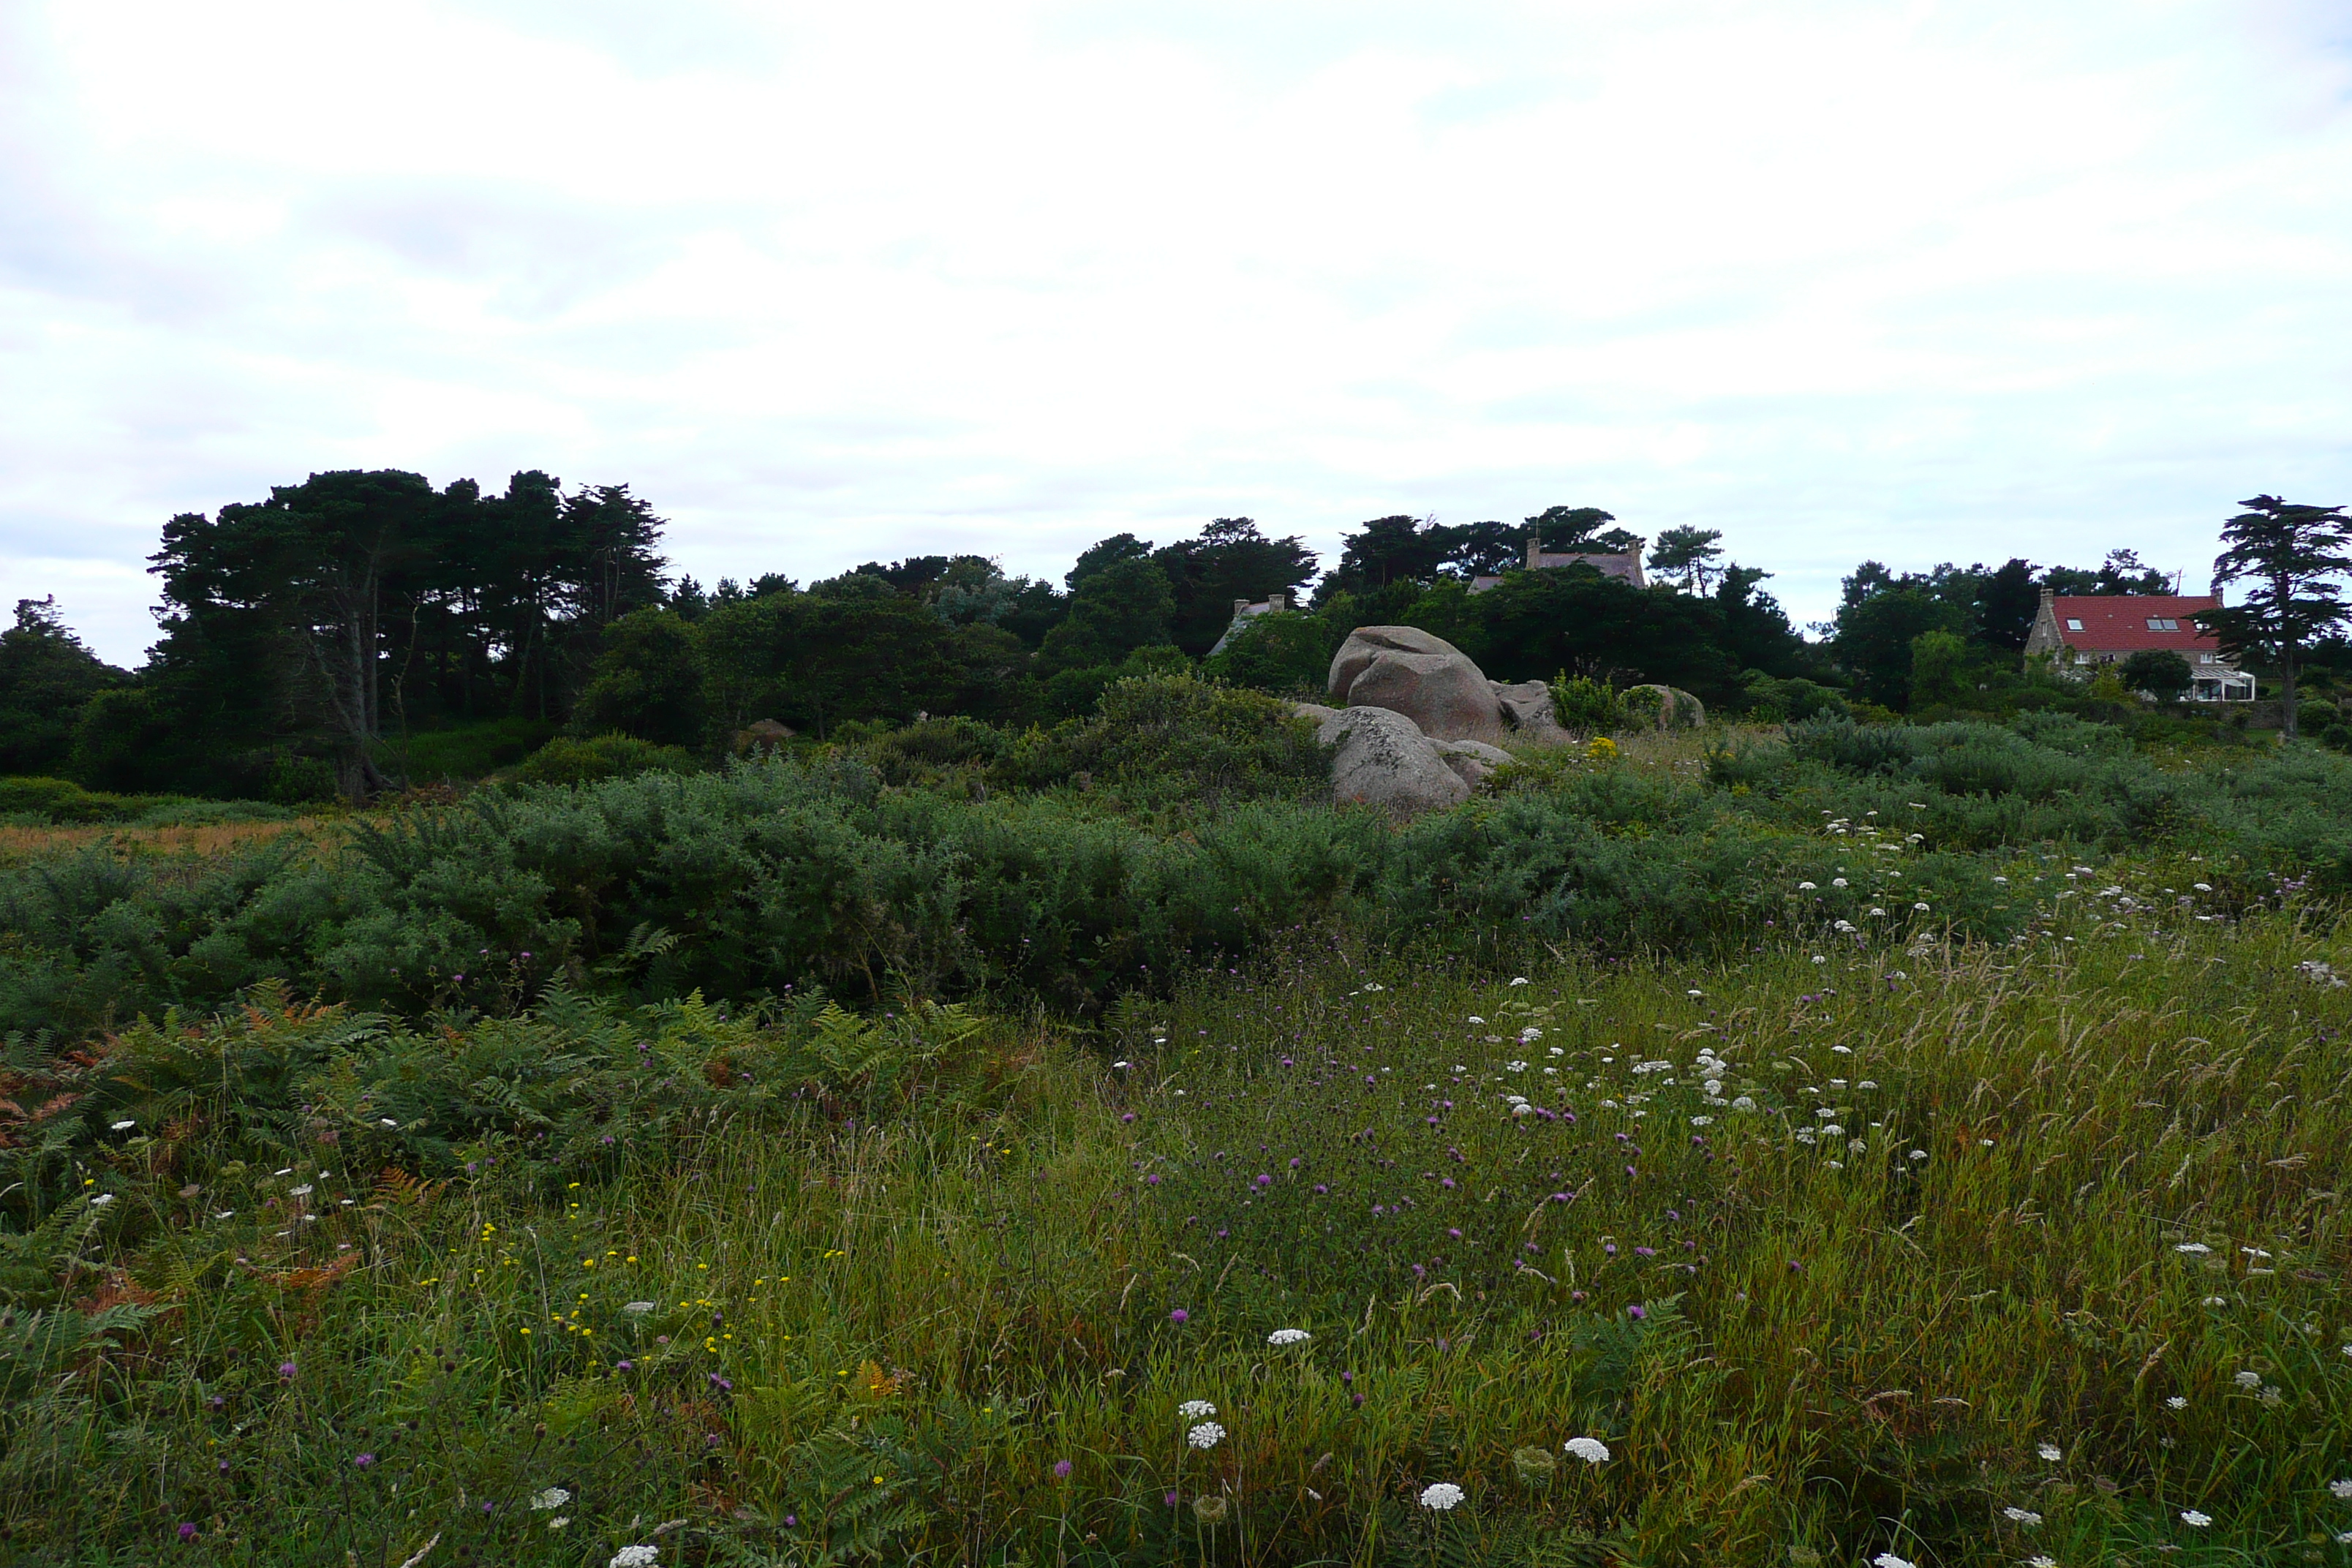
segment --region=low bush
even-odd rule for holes
[[[530,754],[509,775],[516,783],[572,785],[634,776],[648,772],[689,773],[699,765],[683,747],[660,745],[613,731],[585,739],[558,736]]]

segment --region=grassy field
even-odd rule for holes
[[[51,1148],[16,1126],[8,1180],[52,1195],[5,1244],[0,1536],[8,1561],[37,1563],[601,1564],[646,1545],[661,1563],[2266,1563],[2347,1560],[2352,1479],[2352,1247],[2347,1244],[2346,944],[2293,908],[2241,914],[2208,900],[2189,859],[2101,863],[2020,855],[2042,918],[2010,943],[1887,942],[1795,920],[1717,963],[1547,955],[1508,972],[1381,952],[1303,928],[1158,1000],[1132,995],[1086,1027],[896,1001],[860,1019],[804,1004],[734,1016],[692,1005],[625,1013],[563,997],[520,1019],[451,1014],[409,1026],[282,1001],[131,1032],[72,1084],[104,1138]]]

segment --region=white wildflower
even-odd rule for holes
[[[1706,1115],[1701,1115],[1689,1118],[1689,1124],[1695,1127],[1703,1127],[1710,1125],[1714,1120],[1712,1116]]]
[[[136,1125],[135,1119],[125,1119],[117,1121],[111,1123],[111,1131],[120,1132],[131,1130]]]
[[[2227,1298],[2218,1295],[2212,1295],[2202,1300],[2202,1305],[2209,1307],[2220,1307],[2227,1305]]]
[[[2340,1500],[2352,1500],[2352,1479],[2336,1480],[2329,1483],[2329,1490],[2333,1496]]]
[[[1213,1447],[1225,1435],[1224,1427],[1214,1422],[1205,1422],[1192,1427],[1187,1434],[1187,1441],[1194,1448],[1204,1450]]]
[[[1918,1149],[1913,1149],[1909,1153],[1909,1158],[1914,1161],[1919,1161],[1926,1160],[1928,1156],[1926,1151]]]
[[[1844,889],[1849,885],[1845,878],[1841,877],[1832,879],[1832,887]]]
[[[639,1315],[655,1310],[656,1303],[647,1300],[626,1302],[621,1310],[632,1315]]]
[[[1313,1338],[1309,1331],[1294,1328],[1281,1328],[1269,1334],[1267,1343],[1272,1346],[1281,1347],[1307,1342]]]
[[[1873,1568],[1916,1568],[1916,1564],[1890,1552],[1885,1552],[1872,1559]]]
[[[110,1193],[101,1193],[91,1197],[89,1205],[93,1207],[102,1207],[111,1204],[115,1199],[115,1194]]]
[[[654,1568],[657,1561],[658,1548],[651,1544],[633,1544],[622,1547],[611,1559],[607,1568]]]
[[[548,1521],[547,1528],[551,1531],[561,1531],[568,1527],[571,1521],[568,1517],[560,1516]]]
[[[1798,884],[1799,890],[1813,890],[1817,887],[1813,881],[1804,880]]]
[[[2045,1461],[2055,1462],[2063,1458],[2063,1452],[2057,1446],[2046,1442],[2038,1446],[2037,1451],[2040,1458]]]
[[[382,1126],[390,1129],[396,1129],[399,1125],[394,1120],[388,1118],[381,1118],[380,1121]],[[569,1522],[565,1521],[561,1522]]]
[[[1523,1073],[1528,1069],[1528,1064],[1525,1059],[1515,1059],[1506,1063],[1506,1070],[1515,1073]]]
[[[2043,1522],[2043,1516],[2038,1512],[2010,1506],[2002,1510],[2004,1517],[2013,1522],[2028,1527],[2037,1526]]]
[[[542,1511],[560,1508],[571,1500],[572,1495],[567,1489],[558,1487],[550,1487],[530,1500],[532,1510]]]
[[[1529,1026],[1522,1030],[1518,1037],[1522,1044],[1532,1044],[1540,1040],[1543,1033],[1539,1027]]]
[[[2233,1374],[2233,1382],[2242,1388],[2256,1389],[2262,1385],[2263,1380],[2259,1373],[2249,1370],[2244,1370]]]
[[[290,1189],[289,1195],[299,1198],[310,1196],[315,1189],[311,1184],[307,1184]]]
[[[1508,984],[1513,986],[1524,985],[1530,983],[1528,977],[1514,977]]]
[[[2180,1511],[2179,1517],[2182,1522],[2195,1528],[2204,1528],[2210,1526],[2212,1521],[2210,1516],[2193,1509]]]
[[[2185,1397],[2178,1394],[2168,1397],[2165,1403],[2168,1408],[2177,1410],[2185,1409],[2189,1403]]]
[[[1194,1421],[1213,1416],[1217,1413],[1214,1405],[1206,1400],[1191,1400],[1179,1405],[1177,1413],[1181,1417],[1188,1421]]]
[[[2027,1560],[2026,1568],[2059,1568],[2056,1560],[2045,1554],[2039,1554]]]
[[[1564,1447],[1566,1452],[1590,1465],[1598,1465],[1608,1461],[1611,1457],[1610,1451],[1601,1440],[1588,1436],[1580,1436],[1568,1440]]]
[[[1450,1510],[1465,1500],[1464,1489],[1455,1484],[1441,1482],[1429,1486],[1420,1494],[1420,1502],[1423,1507],[1439,1511]]]
[[[1756,1110],[1756,1102],[1750,1096],[1742,1095],[1732,1100],[1730,1108],[1737,1111],[1748,1112]],[[2347,1353],[2352,1353],[2352,1346],[2347,1346]]]
[[[1483,1016],[1472,1016],[1465,1020],[1471,1025],[1484,1025],[1487,1022]]]
[[[1924,901],[1916,901],[1913,907],[1916,911],[1926,912],[1929,910],[1930,905]]]

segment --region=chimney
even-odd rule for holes
[[[1285,612],[1287,608],[1287,595],[1284,591],[1270,592],[1266,604],[1268,611],[1276,613]]]
[[[2039,599],[2041,612],[2044,614],[2053,613],[2054,589],[2046,584],[2040,587]]]
[[[1531,531],[1527,538],[1527,569],[1531,570],[1538,569],[1540,565],[1541,547],[1539,534]]]
[[[2217,608],[2225,604],[2224,591],[2225,584],[2217,576],[2210,582],[2210,596],[2214,598]]]
[[[1234,602],[1234,613],[1236,617],[1240,616],[1250,608],[1251,601],[1245,598],[1236,598]]]

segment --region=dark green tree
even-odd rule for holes
[[[1318,584],[1313,602],[1318,609],[1338,593],[1346,592],[1360,596],[1399,583],[1423,584],[1433,582],[1448,561],[1454,545],[1451,535],[1430,521],[1401,514],[1368,521],[1352,534],[1343,535],[1341,560]]]
[[[2245,580],[2253,584],[2242,604],[2199,613],[2194,618],[2231,653],[2252,656],[2273,663],[2281,675],[2284,735],[2291,740],[2297,736],[2297,666],[2305,645],[2352,617],[2336,579],[2352,571],[2352,557],[2346,553],[2352,525],[2344,516],[2344,507],[2287,503],[2276,496],[2261,495],[2241,503],[2246,509],[2222,526],[2223,552],[2214,563],[2216,584]]]
[[[1886,707],[1901,709],[1910,706],[1914,640],[1927,632],[1964,633],[1969,624],[1968,604],[1940,592],[1935,581],[1896,577],[1877,562],[1864,562],[1847,580],[1830,646],[1863,697]]]
[[[99,659],[63,622],[53,597],[17,601],[14,626],[0,635],[0,773],[63,775],[70,763],[75,727],[85,706],[100,691],[121,685],[129,677]]]
[[[2053,566],[2044,570],[2042,582],[2059,596],[2161,595],[2172,593],[2172,579],[2161,571],[2147,565],[2132,549],[2118,549],[2111,551],[2098,568],[2085,569]]]
[[[2168,704],[2179,701],[2193,685],[2193,671],[2187,658],[2172,649],[2141,649],[2131,654],[2122,664],[2120,673],[2125,685],[2134,690],[2144,692],[2161,703]]]
[[[1462,647],[1491,678],[1507,680],[1546,679],[1562,672],[1623,684],[1655,681],[1684,688],[1713,701],[1732,692],[1738,669],[1723,647],[1722,615],[1713,598],[1687,595],[1668,587],[1637,588],[1582,564],[1564,569],[1511,573],[1496,588],[1475,595],[1448,582],[1429,592],[1405,619]]]
[[[1977,638],[1990,646],[2021,653],[2039,608],[2039,592],[2031,563],[2013,557],[1980,578],[1975,595]]]
[[[1538,534],[1543,551],[1550,552],[1623,553],[1638,547],[1638,537],[1622,529],[1604,527],[1615,521],[1612,514],[1597,508],[1554,505],[1538,515],[1526,519],[1528,529]]]
[[[1072,574],[1068,614],[1044,637],[1038,658],[1043,673],[1118,665],[1134,649],[1170,643],[1174,599],[1165,571],[1132,536],[1123,535],[1090,549]]]
[[[1679,580],[1685,592],[1695,594],[1705,593],[1721,572],[1714,563],[1722,558],[1721,531],[1682,525],[1663,531],[1651,551],[1646,563],[1652,572]]]
[[[1912,708],[1962,705],[1974,696],[1974,683],[1970,677],[1968,643],[1957,631],[1930,629],[1912,640],[1907,700]]]
[[[1318,557],[1297,536],[1268,539],[1249,518],[1217,518],[1196,537],[1162,547],[1151,555],[1168,578],[1171,597],[1171,640],[1195,658],[1206,654],[1230,626],[1235,600],[1264,601],[1272,592],[1295,593],[1314,577]]]
[[[706,701],[701,661],[697,649],[697,626],[669,607],[646,607],[624,616],[604,630],[605,647],[575,708],[571,727],[575,734],[590,736],[617,731],[656,744],[696,746],[703,741]],[[703,625],[726,612],[715,609]]]

